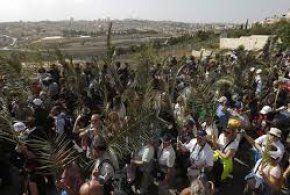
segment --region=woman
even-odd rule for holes
[[[106,136],[111,137],[113,137],[117,135],[122,127],[123,125],[122,120],[121,122],[121,118],[118,113],[119,112],[113,111],[109,113],[108,116],[107,126],[108,132],[107,131],[108,135]]]
[[[218,141],[213,135],[213,147],[216,149],[214,153],[214,161],[215,161],[213,169],[214,178],[216,186],[219,187],[221,181],[227,178],[232,171],[233,169],[233,159],[237,150],[238,150],[239,143],[236,138],[236,130],[232,128],[228,128],[224,130],[224,132],[219,136]]]
[[[56,185],[60,188],[62,189],[61,195],[78,195],[79,190],[81,186],[83,183],[83,181],[81,177],[80,169],[76,162],[72,162],[72,163],[66,166],[63,173],[62,172],[61,180],[56,182]]]
[[[257,161],[252,173],[251,173],[245,177],[247,178],[245,178],[247,182],[246,191],[253,190],[262,194],[274,194],[280,190],[282,185],[283,179],[282,174],[282,170],[279,164],[279,155],[277,152],[277,147],[274,145],[270,145],[268,149],[270,150],[264,152],[264,154],[265,158],[258,161]]]

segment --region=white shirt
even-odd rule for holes
[[[267,144],[268,139],[268,135],[263,135],[259,137],[255,140],[255,143],[259,144],[260,146],[261,144],[262,150],[263,151],[265,151]],[[281,161],[283,157],[284,153],[285,149],[284,151],[284,145],[280,142],[282,141],[276,141],[278,142],[273,142],[272,144],[277,147],[277,153],[279,157],[279,161]]]
[[[209,167],[213,166],[213,151],[209,144],[205,143],[204,147],[197,144],[197,139],[192,139],[189,143],[184,145],[187,150],[190,151],[190,157],[191,163],[197,165],[195,166],[204,167]]]
[[[158,152],[158,159],[159,165],[168,166],[166,167],[172,168],[174,166],[176,157],[176,154],[172,146],[171,145],[165,148],[163,148],[163,144],[159,147]]]
[[[216,136],[214,137],[218,137],[218,130],[215,124],[214,123],[212,124],[207,126],[205,121],[202,125],[203,128],[205,129],[207,136],[211,138],[213,134],[214,135]]]
[[[154,147],[150,145],[146,145],[145,147],[144,145],[144,148],[142,156],[142,161],[148,163],[154,158]]]
[[[177,103],[175,106],[174,113],[175,116],[178,122],[183,122],[184,120],[184,107]]]
[[[225,146],[227,145],[226,138],[223,132],[222,134],[220,134],[218,141],[218,145],[220,149],[221,150],[225,153],[226,153],[230,150],[232,150],[237,151],[239,146],[239,143],[237,139],[236,139],[227,146],[225,150]]]
[[[154,148],[153,146],[148,144],[149,145],[144,145],[137,153],[135,157],[135,160],[142,161],[148,163],[154,158]]]

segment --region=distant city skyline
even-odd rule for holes
[[[278,15],[286,14],[290,7],[290,0],[141,0],[55,0],[0,0],[0,22],[21,21],[35,21],[50,20],[54,21],[59,20],[68,20],[72,17],[76,20],[92,20],[108,18],[115,19],[126,19],[130,18],[139,19],[161,21],[175,21],[193,23],[241,23],[249,19],[250,22],[260,21],[267,17]]]

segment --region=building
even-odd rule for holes
[[[281,15],[282,16],[274,15],[275,16],[265,18],[263,21],[259,22],[260,24],[264,25],[269,24],[273,24],[282,20],[286,20],[290,22],[290,10],[289,8],[288,13]]]

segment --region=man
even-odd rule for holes
[[[97,138],[99,138],[98,137],[100,133],[100,125],[101,121],[100,120],[100,116],[97,114],[93,114],[91,118],[91,123],[88,127],[83,129],[76,130],[74,131],[79,132],[79,135],[81,139],[82,144],[81,142],[82,147],[86,152],[87,150],[87,156],[91,157],[91,151],[90,147],[93,140]]]
[[[271,144],[277,147],[277,154],[279,158],[278,160],[281,161],[284,154],[284,146],[281,141],[282,133],[279,129],[272,127],[269,132],[268,134],[260,136],[255,140],[252,139],[252,138],[245,134],[245,132],[242,133],[246,140],[258,150],[258,154],[257,152],[255,158],[256,161],[260,159],[261,157],[261,153],[265,151],[267,147],[267,145]]]
[[[139,194],[147,194],[147,192],[150,182],[149,184],[150,175],[152,171],[152,165],[155,152],[154,146],[155,140],[154,138],[150,138],[147,142],[137,154],[135,158],[132,161],[131,159],[131,163],[128,167],[128,175],[132,175],[132,178],[130,178],[131,181],[135,179],[135,175],[136,173],[138,178],[138,173],[142,173],[141,178],[142,178],[140,192]],[[132,174],[129,173],[132,172]]]
[[[196,139],[192,139],[188,144],[184,144],[178,143],[181,150],[186,150],[190,152],[190,160],[191,164],[189,168],[188,169],[188,175],[191,181],[192,181],[197,178],[197,176],[206,171],[207,172],[211,171],[211,170],[213,166],[213,151],[210,146],[207,142],[206,135],[207,135],[205,131],[200,129],[197,133],[197,137]]]
[[[107,145],[105,141],[101,138],[98,138],[93,141],[92,146],[93,147],[92,152],[93,157],[96,159],[94,168],[92,172],[92,179],[97,181],[104,185],[104,195],[111,194],[109,193],[114,190],[112,185],[113,179],[115,172],[119,167],[118,162],[111,156],[107,150]]]
[[[160,178],[162,181],[163,179],[163,184],[168,185],[171,179],[173,171],[174,163],[175,165],[176,154],[171,143],[171,135],[167,134],[165,134],[162,139],[162,143],[158,150],[157,156],[158,158],[158,162],[160,174],[164,176],[164,178]]]

